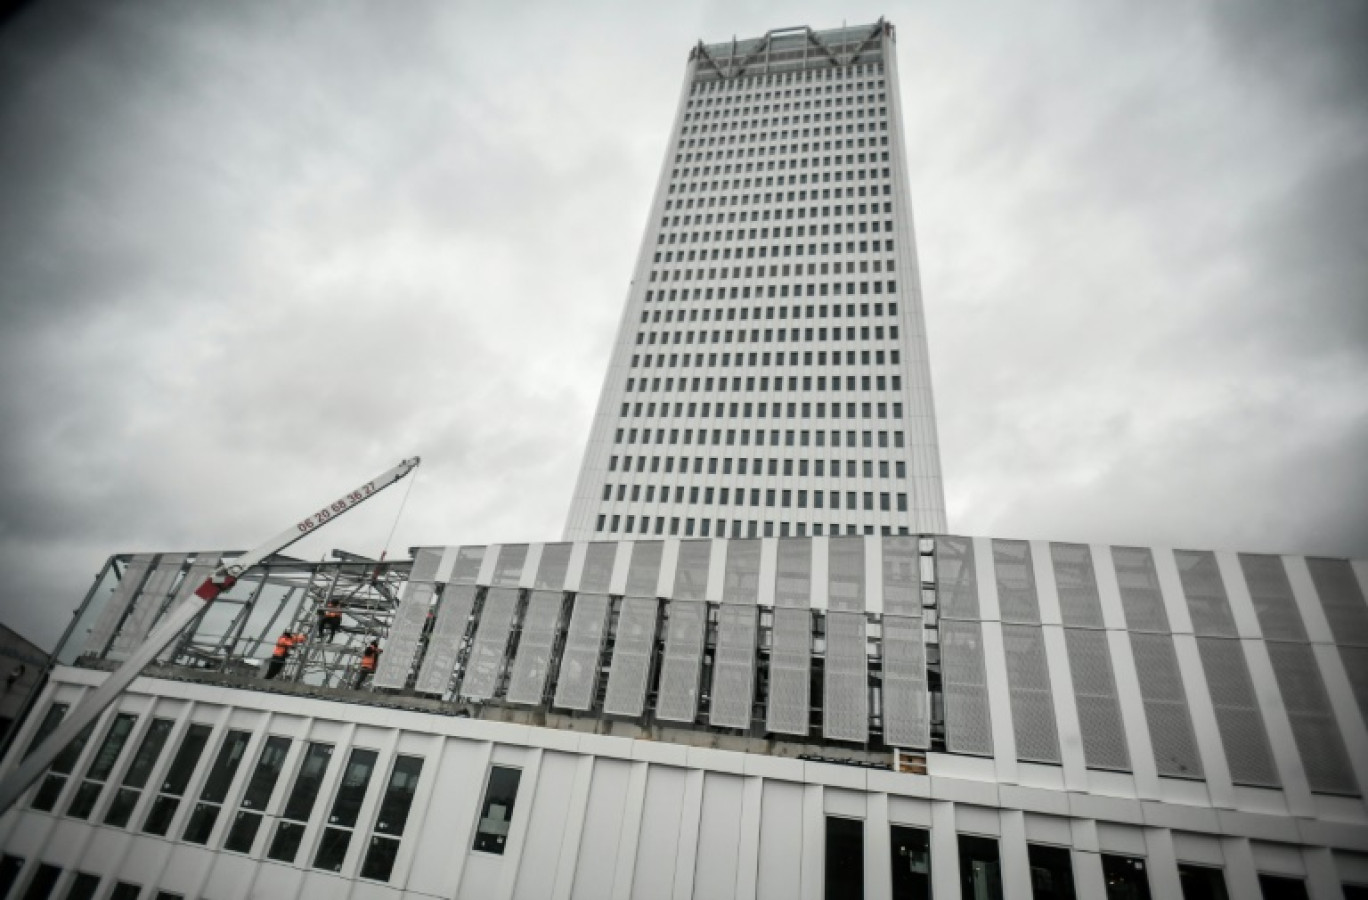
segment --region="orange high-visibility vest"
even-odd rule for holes
[[[277,640],[273,654],[274,658],[284,658],[288,657],[290,651],[296,642],[294,636],[286,634],[282,636]]]
[[[374,671],[377,664],[380,651],[378,649],[367,647],[363,653],[361,664],[361,669],[365,671]]]

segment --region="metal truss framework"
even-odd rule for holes
[[[892,34],[892,25],[881,18],[854,41],[832,41],[833,36],[848,34],[850,30],[818,32],[807,26],[769,30],[753,48],[744,51],[735,39],[731,42],[729,55],[721,56],[715,52],[727,44],[706,45],[700,40],[690,56],[699,62],[698,77],[707,77],[708,70],[724,80],[751,75],[766,75],[771,73],[775,62],[802,59],[798,69],[846,66],[860,60],[866,51],[877,46],[885,33]],[[783,38],[803,36],[802,57],[794,57],[792,48],[775,47]]]

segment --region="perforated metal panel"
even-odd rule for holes
[[[1280,784],[1241,642],[1237,639],[1203,637],[1196,640],[1214,706],[1217,723],[1233,783],[1246,785],[1276,787]]]
[[[829,553],[828,570],[828,602],[830,610],[846,612],[863,612],[865,608],[865,546],[863,537],[831,537],[828,542]]]
[[[980,755],[992,755],[993,749],[990,720],[990,709],[986,681],[981,626],[975,622],[942,619],[940,627],[941,647],[941,663],[948,749],[952,752]]]
[[[444,548],[420,548],[414,555],[413,564],[409,574],[408,583],[423,582],[434,583],[444,552]]]
[[[1111,547],[1112,555],[1128,630],[1168,633],[1170,628],[1151,551],[1147,548]]]
[[[418,581],[411,578],[404,586],[398,607],[385,642],[385,651],[378,662],[373,681],[374,688],[401,689],[405,687],[417,655],[422,634],[436,589],[431,580],[436,568],[434,564],[430,572],[424,570],[428,580]],[[414,568],[418,570],[418,559]]]
[[[1029,543],[1024,541],[993,540],[994,569],[1002,621],[1035,624],[1040,622],[1039,605]]]
[[[1226,592],[1214,553],[1207,551],[1180,551],[1173,552],[1181,583],[1196,635],[1233,637],[1237,635]]]
[[[883,719],[884,741],[891,746],[906,748],[924,749],[929,746],[929,722],[922,618],[885,615],[882,622],[883,664]]]
[[[528,552],[528,544],[506,544],[501,546],[491,584],[515,587],[519,585]]]
[[[882,549],[883,608],[887,615],[922,617],[919,542],[916,536],[882,536]]]
[[[85,648],[86,653],[102,654],[113,638],[133,599],[138,596],[139,589],[146,578],[155,558],[154,554],[139,554],[131,557],[124,570],[123,575],[103,609],[99,618],[87,637]]]
[[[706,603],[690,600],[676,600],[667,604],[668,619],[656,710],[657,718],[665,721],[692,722],[697,714],[699,683],[707,616]]]
[[[565,588],[573,545],[569,543],[544,544],[535,580],[535,588],[559,591]]]
[[[460,695],[466,698],[480,700],[492,698],[495,694],[503,668],[512,624],[520,598],[520,592],[515,588],[495,587],[489,589],[480,615],[465,674],[460,689]]]
[[[1039,626],[1003,624],[1003,631],[1013,728],[1018,758],[1024,761],[1060,763],[1058,734],[1042,632]]]
[[[1106,633],[1100,630],[1065,628],[1064,633],[1084,749],[1085,763],[1088,768],[1130,771],[1131,767]]]
[[[1360,793],[1337,722],[1335,718],[1313,650],[1309,644],[1268,641],[1267,647],[1311,790],[1315,792],[1356,796]]]
[[[457,584],[449,582],[443,592],[415,688],[416,692],[444,695],[447,690],[465,638],[477,590],[473,584]],[[459,576],[453,571],[452,580]]]
[[[1263,637],[1267,640],[1307,641],[1307,635],[1281,558],[1274,555],[1239,554],[1239,559],[1260,625]]]
[[[200,599],[192,595],[207,580],[217,567],[221,559],[221,553],[199,553],[176,589],[173,601],[167,608],[168,613],[186,602],[201,603]],[[176,653],[179,643],[174,642],[157,655],[157,662],[168,663]]]
[[[1368,648],[1343,646],[1338,648],[1344,666],[1346,670],[1351,687],[1364,720],[1368,723]]]
[[[869,712],[868,681],[866,642],[866,620],[864,614],[833,612],[826,616],[826,648],[824,674],[823,723],[823,736],[828,739],[865,743],[868,739]]]
[[[563,592],[537,590],[530,594],[522,625],[515,659],[511,671],[506,698],[509,702],[536,706],[541,704],[548,674],[551,655],[558,628],[563,599]]]
[[[808,538],[780,538],[777,545],[777,562],[775,606],[809,609],[811,599],[811,544]],[[803,733],[807,733],[805,722]]]
[[[1051,543],[1050,548],[1053,568],[1063,624],[1067,626],[1103,627],[1104,622],[1090,547],[1081,544]]]
[[[811,614],[807,610],[779,607],[774,610],[769,687],[766,720],[766,729],[771,732],[802,735],[808,734],[810,722],[810,692]]]
[[[482,565],[486,548],[482,546],[464,546],[459,548],[453,570],[448,582],[450,584],[475,584]]]
[[[726,561],[723,588],[723,603],[734,603],[753,604],[758,601],[759,575],[762,543],[758,540],[732,540],[727,543]]]
[[[688,540],[680,542],[674,584],[674,599],[683,600],[705,600],[709,576],[712,542],[708,540]]]
[[[642,714],[657,621],[658,600],[635,597],[625,597],[621,604],[604,703],[605,712],[616,715],[635,717]]]
[[[584,711],[590,708],[594,697],[609,608],[609,599],[606,595],[580,593],[575,597],[558,674],[554,703],[557,707]]]
[[[579,589],[584,592],[605,594],[609,592],[618,545],[614,542],[595,542],[588,545]]]
[[[937,601],[941,618],[974,619],[979,618],[979,607],[973,543],[969,538],[950,536],[938,536],[936,540]]]
[[[723,603],[720,608],[711,688],[710,693],[709,724],[715,727],[748,728],[751,722],[756,658],[757,612],[756,606],[731,603]]]
[[[630,596],[641,597],[656,597],[663,551],[663,541],[640,541],[633,544],[627,577],[625,593]]]
[[[1308,557],[1306,562],[1336,643],[1368,647],[1368,607],[1349,560],[1341,559]]]
[[[106,658],[113,660],[123,660],[143,642],[170,599],[171,592],[188,557],[184,552],[162,555],[153,572],[148,576],[115,638]]]
[[[1182,778],[1202,778],[1203,771],[1195,740],[1189,711],[1171,635],[1131,632],[1130,638],[1158,774]]]

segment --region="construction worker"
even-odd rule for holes
[[[267,679],[272,679],[278,675],[283,668],[293,647],[304,642],[305,638],[304,634],[294,634],[285,629],[281,634],[276,643],[265,677]]]
[[[318,610],[318,634],[321,639],[326,639],[330,644],[341,626],[342,613],[340,605],[336,598],[330,598],[325,607]]]
[[[373,639],[363,652],[355,685],[355,689],[361,689],[367,679],[373,675],[376,669],[380,655],[383,651],[378,647],[378,640]]]

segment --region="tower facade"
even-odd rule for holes
[[[929,533],[946,531],[940,461],[907,173],[892,25],[877,24],[819,32],[806,28],[775,30],[760,38],[697,46],[691,52],[675,119],[564,534],[572,540],[657,536],[758,537]]]

